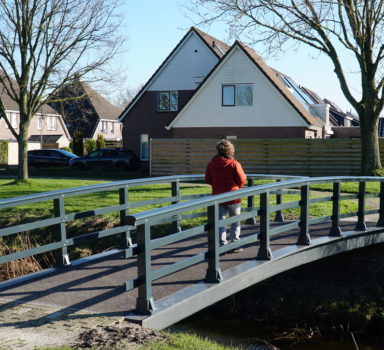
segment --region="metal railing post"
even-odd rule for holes
[[[307,185],[301,186],[301,190],[300,211],[300,230],[299,237],[297,243],[297,245],[310,245],[311,243],[309,232],[309,206],[310,188],[308,184]]]
[[[284,218],[283,214],[281,210],[278,210],[276,213],[274,221],[277,222],[284,222]],[[277,205],[282,204],[282,196],[283,198],[282,190],[278,190],[277,194],[276,195],[276,203]],[[277,180],[276,182],[280,182],[282,180],[278,179]]]
[[[139,281],[138,294],[136,305],[136,309],[139,314],[150,315],[154,313],[156,309],[152,294],[152,282],[151,259],[150,236],[150,225],[147,223],[137,226],[137,230],[138,266],[138,277]]]
[[[171,193],[172,197],[177,197],[177,199],[176,201],[172,201],[172,204],[176,204],[180,202],[180,183],[178,178],[177,180],[171,183]],[[180,232],[181,230],[180,219],[179,215],[178,215],[175,221],[172,222],[172,226],[173,232]]]
[[[359,183],[358,204],[358,212],[357,216],[358,218],[357,223],[355,227],[355,230],[360,231],[366,231],[365,214],[365,202],[366,182],[364,181],[360,181]]]
[[[380,201],[379,214],[379,218],[376,226],[381,227],[383,227],[384,225],[384,184],[383,180],[380,184],[380,196],[379,194]]]
[[[254,197],[253,195],[247,197],[247,209],[250,210],[254,208]],[[256,219],[255,217],[251,217],[246,220],[246,224],[253,225],[257,224],[256,223]],[[247,186],[250,187],[254,186],[254,179],[248,179],[247,182]]]
[[[126,205],[128,209],[124,209],[120,211],[120,225],[124,227],[127,223],[126,217],[129,215],[129,197],[128,186],[124,186],[124,187],[119,189],[119,203],[122,205]],[[121,248],[123,249],[127,249],[127,248],[132,246],[132,240],[130,230],[128,230],[122,233],[121,242]]]
[[[342,234],[340,226],[340,190],[341,186],[340,182],[334,182],[333,185],[332,207],[332,224],[329,236],[335,237],[339,237],[343,235]]]
[[[268,192],[260,194],[260,234],[259,236],[260,240],[260,244],[258,254],[256,258],[258,260],[270,260],[272,257],[272,253],[270,247],[270,219],[269,217],[270,213],[269,211],[270,193]]]
[[[208,226],[208,266],[205,281],[209,283],[219,283],[222,279],[222,275],[220,267],[219,244],[219,214],[218,205],[216,202],[215,204],[207,208]]]
[[[53,208],[54,216],[63,218],[61,222],[54,228],[55,232],[56,240],[60,241],[65,244],[66,238],[67,240],[66,224],[64,220],[65,212],[64,196],[62,194],[60,197],[53,200]],[[68,266],[71,264],[69,258],[68,252],[68,248],[65,246],[57,250],[56,257],[56,266],[62,267],[63,266]]]

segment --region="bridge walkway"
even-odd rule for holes
[[[51,319],[67,316],[82,310],[93,315],[111,317],[115,316],[124,317],[133,312],[136,304],[137,290],[125,291],[124,282],[137,276],[137,257],[125,259],[121,252],[112,252],[98,258],[93,258],[81,264],[77,264],[69,268],[60,268],[35,274],[34,278],[20,278],[17,284],[9,283],[3,283],[0,287],[0,300],[3,304],[0,312],[12,307],[13,303],[24,304],[29,304],[54,307],[58,310],[52,314],[46,314],[43,318],[35,320],[37,324],[47,322]],[[175,293],[195,285],[201,284],[206,274],[207,263],[203,262],[167,276],[153,283],[153,294],[155,302],[169,298]],[[204,233],[192,240],[188,239],[153,251],[152,269],[155,270],[172,262],[194,255],[207,249],[207,238]],[[220,264],[224,276],[226,271],[232,268],[254,260],[258,251],[258,243],[246,246],[244,251],[239,253],[228,253],[220,256]],[[295,245],[298,235],[297,229],[274,236],[271,240],[271,248],[273,252]],[[313,241],[318,238],[329,236],[330,224],[311,226],[310,234]],[[260,230],[259,225],[242,225],[242,238]],[[343,232],[354,230],[355,222],[349,219],[340,221],[340,226]],[[368,229],[373,228],[377,221],[377,214],[372,218],[367,218],[366,222]],[[8,325],[23,326],[17,322],[10,320]]]

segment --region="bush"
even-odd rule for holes
[[[96,147],[99,148],[105,148],[105,140],[103,135],[99,134],[97,137],[96,143]]]
[[[0,166],[8,165],[8,142],[6,141],[0,141]]]
[[[92,139],[86,139],[85,142],[85,150],[86,154],[87,154],[93,151],[97,148],[96,141]]]
[[[384,168],[380,168],[373,171],[373,176],[377,176],[382,177],[384,176]]]

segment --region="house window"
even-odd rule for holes
[[[246,84],[239,84],[235,85],[222,85],[222,106],[248,106],[252,105],[253,99],[253,89],[252,85]]]
[[[37,123],[37,128],[38,130],[42,130],[43,128],[43,122],[44,118],[42,116],[38,116]]]
[[[50,117],[47,117],[47,129],[50,130],[57,130],[57,118],[52,116],[48,116]]]
[[[108,127],[107,122],[103,121],[101,123],[101,132],[107,134],[108,132]]]
[[[149,135],[147,134],[141,134],[140,137],[140,158],[142,161],[146,161],[149,160]]]
[[[17,129],[18,125],[17,120],[18,122],[17,118],[18,120],[17,116],[17,113],[11,112],[12,113],[7,113],[8,119],[13,129]],[[6,128],[9,129],[8,123],[7,125],[6,123]]]
[[[158,92],[157,107],[159,111],[177,111],[178,109],[178,92],[176,91],[160,91],[162,92]]]

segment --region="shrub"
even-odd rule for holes
[[[8,142],[6,141],[0,141],[0,166],[8,165]]]
[[[96,147],[99,148],[105,148],[105,140],[103,135],[99,134],[98,134],[96,142]]]
[[[97,148],[96,143],[96,141],[92,139],[86,139],[85,142],[85,150],[86,154],[90,153],[91,152]]]

